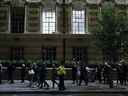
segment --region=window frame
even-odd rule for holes
[[[40,26],[41,35],[42,34],[53,34],[57,32],[57,15],[56,8],[42,8],[41,11]],[[49,31],[47,32],[42,31],[44,30],[43,27],[43,12],[54,12],[55,14],[55,22],[51,22],[54,23],[55,23],[55,29],[54,30],[56,31],[50,32]],[[48,23],[49,25],[49,22],[45,22]],[[51,16],[52,16],[52,15],[51,14]],[[50,27],[51,27],[51,26],[50,25]],[[48,29],[49,29],[49,28],[48,27]]]
[[[87,16],[87,11],[86,13],[87,9],[85,8],[80,9],[72,8],[71,15],[71,34],[86,34],[86,29],[87,31],[86,27],[87,29],[87,23],[86,25],[87,21],[87,19],[86,21],[87,17],[86,14]],[[84,31],[82,32],[77,31],[79,32],[75,31],[73,31],[73,22],[74,24],[73,19],[73,11],[81,11],[79,12],[84,11],[84,23],[83,21],[84,25],[83,24],[84,28]],[[79,25],[83,23],[77,21],[77,23],[75,20],[75,23],[79,24]],[[80,26],[79,28],[76,29],[80,30]],[[78,18],[77,20],[79,20]],[[80,14],[81,14],[81,13],[80,12]],[[81,18],[80,17],[80,19],[81,19]],[[82,17],[82,19],[83,19],[83,18]]]
[[[57,47],[56,46],[52,46],[48,47],[42,46],[41,51],[41,59],[42,59],[44,63],[45,61],[48,65],[48,66],[52,66],[51,62],[52,63],[57,60]],[[48,64],[50,63],[50,65]],[[49,61],[49,62],[48,63],[48,61]]]
[[[75,61],[82,62],[86,63],[87,65],[88,59],[87,47],[79,46],[81,47],[72,47],[72,60],[74,57]]]
[[[10,50],[10,59],[13,60],[23,60],[24,58],[24,47],[11,47]]]
[[[9,31],[10,31],[10,33],[24,33],[25,32],[25,17],[26,15],[25,15],[26,13],[25,13],[25,7],[23,7],[23,8],[22,7],[10,7],[10,12],[9,12],[9,15],[10,17],[9,17],[9,20],[10,22],[9,22],[9,26],[10,28],[9,28],[10,30]],[[17,12],[17,10],[19,10],[20,12],[21,8],[22,8],[23,11],[24,13],[22,13],[22,16],[21,13],[20,14],[17,14],[13,12]],[[18,29],[13,29],[13,28],[18,28]],[[19,9],[16,9],[16,8],[19,8]],[[21,27],[18,27],[18,25]],[[14,26],[16,25],[17,27]],[[18,19],[16,19],[18,17]],[[15,21],[13,21],[14,19]],[[18,25],[16,23],[18,23]],[[22,30],[20,31],[20,29]],[[12,25],[15,24],[15,25]],[[20,18],[19,18],[20,17]],[[20,19],[21,19],[21,20]],[[23,20],[22,20],[23,19]],[[23,29],[22,28],[23,28]],[[18,31],[17,31],[18,30]]]

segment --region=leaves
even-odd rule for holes
[[[124,48],[124,46],[120,45],[125,42],[125,44],[124,45],[127,45],[128,45],[128,38],[127,40],[128,34],[128,29],[127,25],[128,25],[126,21],[127,21],[127,17],[123,15],[120,15],[116,16],[115,14],[115,10],[112,6],[112,4],[109,8],[109,5],[105,5],[105,7],[104,5],[101,11],[101,16],[97,18],[98,20],[98,26],[95,33],[94,33],[96,40],[96,45],[100,48],[104,50],[108,50],[110,51],[114,49],[117,50],[123,50],[121,49],[123,46]],[[125,48],[127,47],[125,46],[125,47]]]

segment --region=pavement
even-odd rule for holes
[[[73,94],[80,94],[84,93],[82,94],[89,93],[106,93],[104,94],[109,93],[123,93],[128,94],[128,86],[123,86],[119,85],[114,87],[115,88],[109,88],[109,86],[104,84],[100,84],[97,82],[89,82],[88,86],[85,86],[84,81],[81,86],[78,86],[74,84],[73,85],[71,80],[65,80],[65,82],[66,90],[62,91],[59,91],[57,86],[54,87],[56,88],[52,88],[52,82],[49,80],[47,80],[50,86],[50,88],[49,89],[43,88],[41,89],[35,86],[31,87],[28,87],[29,83],[29,81],[25,80],[24,84],[23,82],[22,84],[20,80],[15,80],[13,84],[9,84],[7,81],[3,81],[1,85],[0,83],[0,94],[12,94],[16,93],[17,95],[17,93],[21,94],[19,93],[24,94],[22,93],[29,94],[37,94],[41,93],[42,95],[42,93],[47,94],[56,94],[61,93],[68,94],[72,93]]]

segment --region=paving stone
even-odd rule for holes
[[[71,80],[65,80],[66,91],[73,91],[71,92],[80,91],[85,91],[92,90],[90,91],[100,90],[104,90],[102,91],[107,90],[111,90],[109,91],[114,90],[118,90],[116,91],[120,90],[124,90],[128,91],[128,86],[121,86],[110,89],[108,85],[100,84],[96,82],[89,82],[88,86],[85,86],[85,85],[83,82],[81,86],[78,86],[74,84],[73,85]],[[5,83],[0,84],[0,92],[6,91],[8,92],[15,91],[19,92],[20,91],[26,91],[24,92],[31,91],[46,91],[46,90],[45,88],[39,89],[39,88],[35,86],[31,88],[26,86],[30,85],[29,84],[29,81],[26,80],[25,83],[20,83],[20,81],[16,80],[15,79],[14,84],[10,84],[6,81],[3,82]],[[50,89],[47,91],[58,91],[58,87],[56,86],[54,89],[51,87],[52,83],[53,82],[49,81],[48,82],[50,86]]]

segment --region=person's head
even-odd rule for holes
[[[120,63],[124,63],[125,62],[122,58],[122,60],[120,60]]]
[[[2,63],[0,63],[0,68],[2,65]]]
[[[75,58],[73,58],[73,61],[75,61]]]
[[[63,60],[61,61],[60,62],[59,66],[64,66],[64,64],[65,64]]]
[[[66,63],[62,60],[60,64],[60,65],[64,65]]]
[[[33,62],[33,65],[36,65],[36,62]]]
[[[78,65],[75,63],[73,63],[73,66],[76,67]]]
[[[108,63],[106,62],[103,64],[108,65]]]
[[[56,67],[56,66],[53,62],[52,67]]]
[[[25,67],[25,64],[23,62],[22,67]]]

